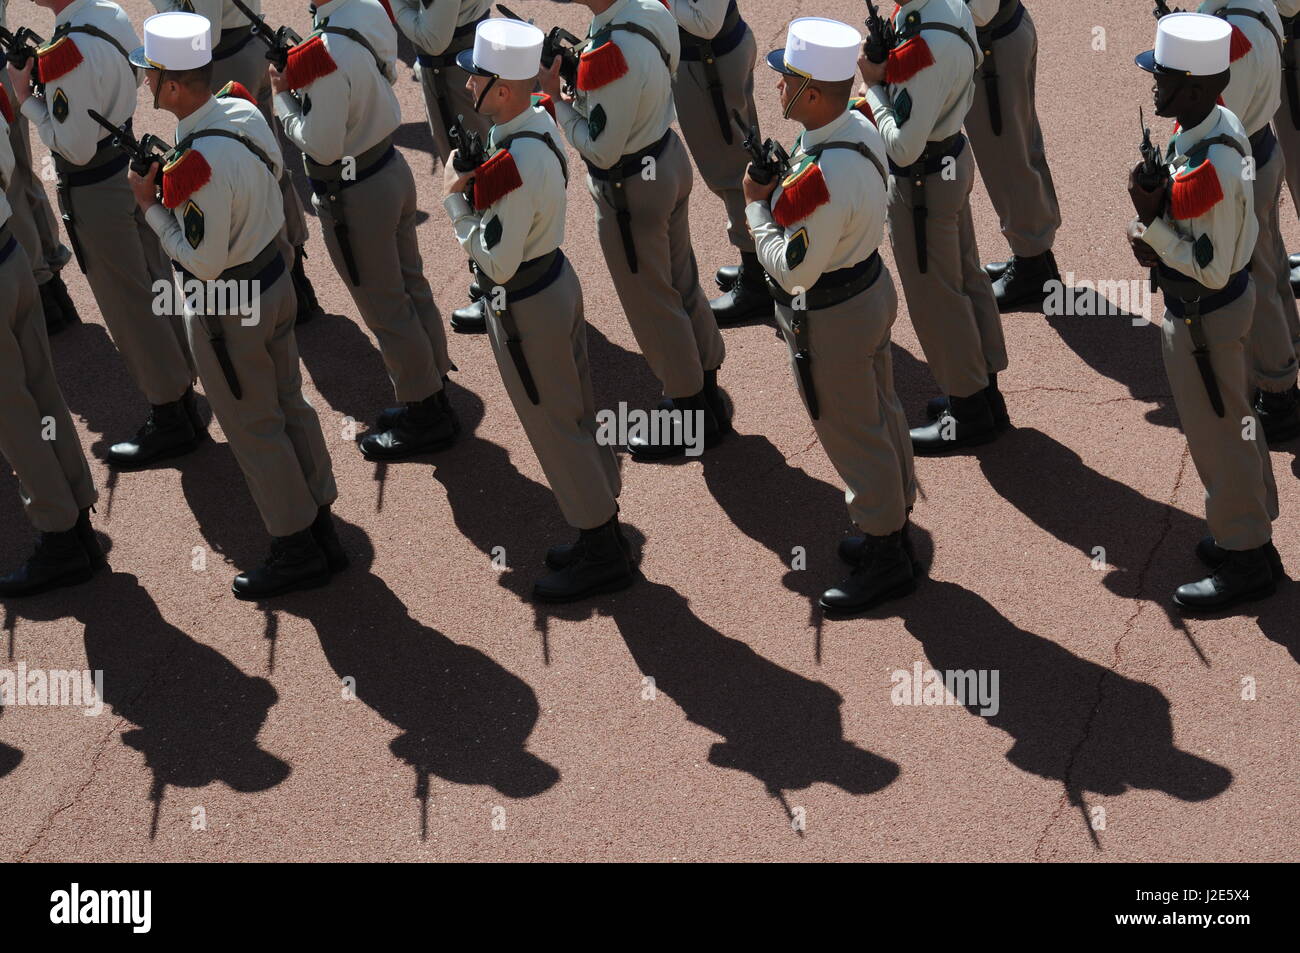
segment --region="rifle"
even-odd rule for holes
[[[1157,20],[1170,13],[1183,12],[1179,9],[1170,9],[1166,0],[1155,0],[1156,5],[1153,11],[1153,15]]]
[[[1152,144],[1150,129],[1146,127],[1142,108],[1138,107],[1142,139],[1139,146],[1142,162],[1136,178],[1138,183],[1144,190],[1152,191],[1167,185],[1170,177],[1159,150]],[[1153,267],[1150,271],[1150,287],[1153,292],[1158,289],[1157,268]]]
[[[470,172],[482,165],[486,158],[486,150],[480,133],[467,131],[463,124],[464,115],[458,115],[456,120],[451,124],[448,130],[449,143],[456,152],[456,157],[453,164],[456,170],[461,173]]]
[[[147,175],[150,167],[156,164],[161,168],[172,149],[163,139],[148,133],[137,140],[125,126],[118,126],[93,109],[86,110],[91,118],[113,136],[113,145],[131,157],[130,168],[138,175],[143,176]]]
[[[4,54],[5,58],[16,68],[20,70],[25,68],[28,61],[36,57],[38,48],[44,44],[44,40],[38,35],[26,27],[21,27],[14,33],[3,27],[0,27],[0,49]]]
[[[865,24],[869,35],[862,49],[868,60],[875,64],[885,63],[895,42],[895,30],[892,20],[886,20],[881,17],[875,4],[870,0],[866,0],[868,14]]]
[[[582,39],[558,26],[551,29],[544,39],[541,57],[542,64],[546,69],[550,69],[556,57],[560,58],[561,64],[559,74],[565,86],[571,90],[576,88],[579,59],[578,47],[582,45]],[[505,17],[530,23],[534,22],[515,13],[502,4],[497,4],[498,11]]]
[[[750,155],[751,161],[746,172],[757,184],[764,185],[771,183],[774,178],[785,176],[789,169],[789,156],[784,147],[770,138],[760,142],[758,126],[746,126],[738,112],[733,109],[732,114],[733,119],[744,135],[743,145]]]
[[[286,68],[289,51],[302,42],[301,36],[288,26],[282,26],[273,31],[267,24],[264,17],[255,13],[240,0],[231,0],[237,9],[250,20],[252,35],[261,40],[268,47],[266,58],[281,72]]]

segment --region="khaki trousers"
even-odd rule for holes
[[[1256,169],[1253,183],[1254,207],[1260,231],[1251,260],[1251,273],[1255,289],[1255,308],[1250,333],[1250,356],[1253,383],[1265,390],[1279,392],[1289,390],[1297,381],[1296,347],[1300,344],[1300,317],[1297,313],[1296,299],[1290,285],[1290,271],[1280,228],[1279,205],[1285,162],[1281,151],[1275,149],[1268,162]]]
[[[98,498],[80,440],[55,376],[40,299],[27,254],[19,243],[0,266],[0,451],[16,473],[26,515],[36,529],[48,532],[68,531],[76,522],[80,511],[93,505]],[[1,250],[8,239],[0,239]]]
[[[496,310],[488,308],[488,333],[503,381],[567,523],[580,530],[601,526],[617,513],[617,499],[622,485],[614,449],[596,442],[597,425],[588,360],[582,290],[576,273],[566,260],[558,278],[543,291],[509,306],[540,401],[535,405],[530,401],[512,356],[505,344],[506,336]]]
[[[588,177],[588,186],[595,202],[598,237],[621,303],[643,355],[669,398],[691,397],[703,389],[703,371],[719,368],[726,353],[723,339],[699,283],[698,269],[690,237],[689,198],[694,178],[686,151],[676,133],[669,131],[667,144],[653,165],[653,179],[634,174],[623,182],[639,269],[634,274],[629,267],[612,200],[612,183]]]
[[[845,497],[853,523],[866,534],[881,536],[900,530],[917,493],[912,448],[906,416],[894,388],[890,333],[897,314],[897,296],[892,276],[885,268],[872,286],[852,298],[833,307],[807,313],[813,381],[819,406],[819,418],[813,422],[820,442],[846,486]],[[788,346],[793,377],[807,406],[807,396],[794,362],[796,348],[790,307],[775,305],[779,328]]]

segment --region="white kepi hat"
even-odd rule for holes
[[[1221,74],[1229,69],[1232,26],[1219,17],[1198,13],[1180,12],[1165,15],[1158,21],[1155,48],[1139,54],[1136,59],[1137,65],[1148,72],[1179,73],[1190,76],[1209,76]]]
[[[497,18],[484,21],[477,26],[473,48],[459,53],[456,60],[458,66],[469,73],[511,81],[534,79],[539,73],[544,34],[537,26],[517,20]]]
[[[773,50],[767,57],[768,65],[777,71],[809,80],[837,82],[851,79],[856,74],[857,60],[862,47],[863,39],[859,31],[845,23],[821,17],[806,17],[793,20],[788,29],[785,50]]]
[[[155,14],[145,19],[143,26],[143,45],[135,50],[129,58],[132,64],[140,68],[176,71],[184,71],[199,68],[212,61],[210,20],[200,15],[187,12],[174,11]]]

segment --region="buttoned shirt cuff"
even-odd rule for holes
[[[32,94],[20,107],[21,113],[30,121],[35,124],[40,124],[47,120],[49,114],[47,105],[42,98]]]
[[[874,115],[877,110],[883,107],[892,107],[886,88],[883,85],[877,84],[868,87],[866,94],[866,99]]]
[[[173,221],[172,213],[160,203],[155,203],[147,209],[145,214],[146,222],[160,238]]]
[[[301,111],[301,105],[297,98],[289,91],[283,91],[275,96],[275,111],[278,115],[287,116],[298,115]]]
[[[453,223],[474,214],[470,205],[462,193],[456,193],[447,196],[444,200],[443,206]]]
[[[1163,259],[1167,260],[1172,254],[1178,243],[1182,240],[1174,230],[1161,218],[1157,218],[1149,225],[1144,227],[1143,232],[1139,237]]]
[[[745,209],[746,219],[751,231],[766,225],[775,224],[772,216],[770,206],[764,201],[757,200],[748,204]]]

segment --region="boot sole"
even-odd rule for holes
[[[202,435],[197,435],[189,445],[176,447],[159,453],[142,461],[121,461],[109,456],[104,457],[105,464],[116,470],[127,472],[136,471],[147,469],[160,462],[177,458],[195,452],[201,445],[207,435],[205,430]]]
[[[82,584],[91,580],[95,571],[92,567],[88,567],[83,570],[57,577],[32,588],[18,592],[0,592],[0,598],[25,598],[60,589]]]
[[[695,457],[686,457],[684,448],[669,454],[657,454],[653,452],[639,452],[631,448],[627,448],[627,452],[636,462],[647,463],[659,463],[684,458],[695,460],[701,459],[702,455]],[[729,421],[725,426],[720,424],[713,440],[706,440],[704,444],[704,452],[712,449],[721,444],[726,436],[733,432]]]
[[[1271,597],[1276,593],[1277,586],[1276,581],[1271,581],[1268,585],[1236,597],[1228,601],[1211,606],[1200,606],[1188,605],[1180,601],[1176,595],[1171,598],[1171,602],[1184,613],[1196,615],[1212,615],[1223,612],[1243,603],[1258,601]]]
[[[425,455],[437,453],[449,448],[457,441],[457,436],[453,436],[442,441],[405,452],[390,454],[373,454],[359,448],[361,455],[368,461],[380,463],[401,461]]]
[[[460,334],[472,335],[473,334],[487,334],[486,323],[472,325],[460,324],[453,318],[449,323],[453,332]]]
[[[917,446],[913,441],[913,449],[914,455],[925,456],[942,456],[962,451],[974,447],[983,446],[995,441],[1001,432],[1001,428],[996,427],[993,432],[982,435],[977,438],[958,441],[950,441],[948,445],[931,448],[924,448]]]
[[[1289,442],[1300,435],[1300,423],[1289,427],[1276,434],[1270,434],[1266,428],[1264,428],[1264,434],[1266,441],[1270,447]]]
[[[719,327],[730,327],[762,320],[773,318],[775,313],[773,308],[770,306],[765,308],[756,309],[725,320],[720,319],[717,313],[713,312],[715,320]]]
[[[827,618],[848,618],[860,615],[884,603],[905,597],[911,594],[917,589],[918,581],[915,577],[879,595],[872,600],[859,606],[849,607],[842,607],[832,606],[819,599],[819,606]]]
[[[309,590],[323,587],[330,582],[331,574],[328,569],[322,574],[302,579],[272,591],[255,594],[242,594],[232,586],[232,594],[241,601],[254,602],[287,594],[297,591]]]
[[[995,426],[999,432],[1004,432],[1011,429],[1011,422],[1009,417],[995,419]],[[940,415],[932,415],[927,407],[926,414],[927,419],[932,422],[938,419]]]
[[[561,604],[579,601],[599,595],[623,590],[630,587],[636,582],[637,577],[634,571],[626,577],[591,587],[578,593],[568,594],[553,594],[540,592],[534,587],[532,600],[550,604]]]

